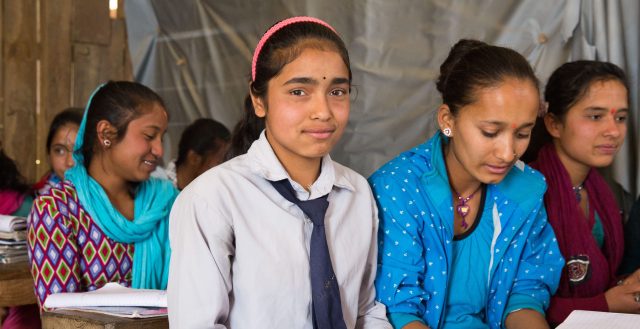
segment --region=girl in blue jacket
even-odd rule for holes
[[[453,48],[441,67],[437,87],[443,98],[443,104],[438,108],[437,117],[440,130],[427,142],[399,155],[374,173],[369,180],[378,203],[380,222],[379,239],[379,266],[376,284],[379,300],[387,305],[389,317],[395,328],[548,328],[544,316],[550,297],[556,290],[564,261],[547,218],[542,199],[546,186],[543,176],[517,159],[527,148],[540,103],[537,78],[527,61],[515,51],[473,40],[461,40]]]

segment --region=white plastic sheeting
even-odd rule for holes
[[[543,83],[556,67],[568,60],[595,59],[614,62],[626,70],[631,80],[631,119],[627,139],[613,166],[616,179],[633,192],[637,186],[638,94],[638,64],[640,3],[636,0],[481,0],[475,1],[447,0],[306,0],[210,0],[126,0],[125,5],[130,50],[136,79],[158,91],[164,98],[170,111],[169,154],[174,153],[179,135],[185,126],[198,117],[211,117],[232,128],[241,116],[243,99],[247,93],[252,52],[261,34],[278,20],[294,15],[308,15],[318,17],[332,24],[344,39],[350,52],[355,88],[349,125],[342,140],[332,154],[335,159],[367,176],[390,158],[428,138],[436,129],[434,113],[441,100],[435,87],[440,65],[455,42],[461,38],[473,38],[513,48],[526,56]]]

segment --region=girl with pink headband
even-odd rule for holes
[[[385,307],[375,301],[374,281],[376,270],[378,220],[375,202],[366,180],[354,171],[333,161],[328,154],[342,135],[347,124],[350,107],[351,72],[348,54],[344,43],[333,28],[321,20],[310,17],[293,17],[277,23],[266,32],[257,45],[253,58],[247,113],[235,133],[246,139],[255,127],[265,127],[246,152],[204,173],[183,190],[172,210],[170,222],[170,240],[172,254],[168,292],[170,326],[183,328],[392,328],[385,316]]]

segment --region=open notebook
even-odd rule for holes
[[[141,318],[159,316],[163,316],[167,314],[167,300],[166,291],[162,290],[142,289],[135,289],[124,287],[116,283],[108,283],[101,288],[91,292],[65,293],[52,294],[45,299],[44,307],[48,310],[75,310],[100,313],[122,317],[137,318]]]
[[[618,329],[635,329],[640,328],[640,315],[634,314],[626,314],[606,312],[600,312],[576,310],[571,313],[564,322],[557,327],[557,329],[601,329],[605,328]]]

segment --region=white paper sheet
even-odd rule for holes
[[[640,315],[634,314],[629,314],[605,312],[600,312],[577,310],[571,313],[567,318],[557,329],[635,329],[640,328]]]
[[[167,307],[167,298],[165,290],[139,289],[135,289],[124,287],[116,283],[108,283],[100,289],[90,292],[68,293],[61,293],[49,295],[45,301],[44,306],[47,308],[64,308],[84,306],[127,306],[150,307]]]

